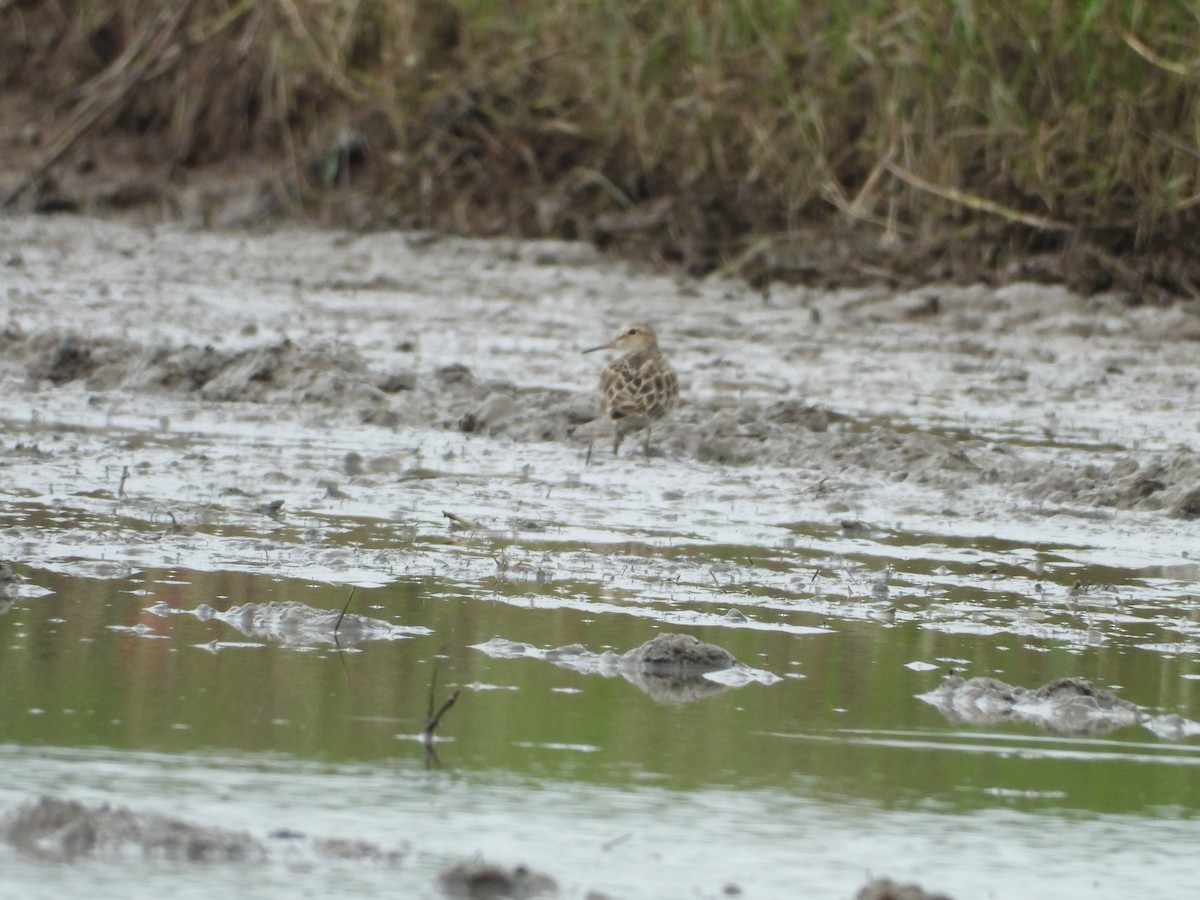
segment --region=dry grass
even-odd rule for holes
[[[7,83],[24,82],[53,97],[63,114],[115,94],[88,127],[143,136],[147,157],[185,168],[252,152],[278,159],[311,211],[356,188],[378,222],[480,233],[559,235],[640,245],[699,272],[722,266],[771,275],[804,272],[796,234],[854,233],[894,263],[917,246],[927,263],[966,241],[980,267],[993,270],[1015,255],[1054,251],[1086,256],[1091,290],[1115,281],[1133,290],[1154,286],[1196,295],[1190,258],[1200,214],[1200,8],[1188,3],[1078,0],[816,2],[653,0],[550,0],[536,5],[487,0],[198,0],[168,40],[130,51],[158,20],[162,4],[148,0],[0,2],[0,55]]]

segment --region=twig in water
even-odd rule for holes
[[[122,467],[122,472],[118,488],[118,499],[124,499],[126,498],[125,486],[129,476],[129,467],[126,465]]]
[[[447,699],[428,722],[423,733],[426,742],[430,742],[434,731],[439,723],[442,717],[456,702],[460,693],[460,689],[455,689],[451,696]]]
[[[435,713],[434,707],[437,673],[437,661],[435,660],[433,673],[431,680],[428,698],[426,723],[421,735],[427,747],[433,743],[433,733],[444,715],[456,702],[461,691],[457,688]]]
[[[428,724],[432,719],[436,685],[438,665],[438,661],[435,656],[427,700],[426,728],[428,729]]]
[[[338,633],[344,617],[356,591],[356,586],[352,586],[351,591],[337,619],[333,630],[336,642]]]

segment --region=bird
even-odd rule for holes
[[[622,326],[616,337],[608,343],[582,351],[588,353],[612,349],[626,351],[624,355],[611,362],[601,373],[597,396],[597,401],[602,415],[614,423],[613,453],[617,455],[623,436],[629,431],[645,428],[646,434],[643,452],[649,453],[651,425],[671,411],[677,401],[679,391],[677,374],[659,350],[657,334],[651,324],[631,323]]]

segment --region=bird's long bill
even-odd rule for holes
[[[609,342],[609,343],[591,348],[581,351],[585,354],[613,348],[612,347],[614,342]]]

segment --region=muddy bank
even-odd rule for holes
[[[166,561],[379,585],[418,574],[473,585],[506,602],[581,603],[603,572],[603,591],[663,598],[683,584],[704,610],[665,609],[656,624],[807,631],[762,615],[763,602],[843,617],[1043,633],[1036,616],[988,607],[989,623],[968,626],[960,609],[925,606],[931,575],[904,574],[908,529],[955,536],[945,582],[967,586],[977,574],[975,540],[1001,534],[1014,554],[997,571],[1020,573],[998,596],[1073,614],[1081,606],[1113,618],[1112,570],[1083,571],[1090,562],[1117,558],[1136,570],[1152,559],[1187,578],[1199,484],[1195,357],[1200,318],[1188,308],[1129,307],[1118,298],[1024,284],[1001,288],[930,285],[919,291],[777,292],[767,300],[736,282],[683,280],[612,263],[581,244],[458,241],[416,234],[358,235],[292,230],[255,235],[140,228],[69,217],[5,219],[7,315],[0,327],[0,377],[9,398],[0,453],[16,497],[32,499],[5,534],[7,560],[103,580]],[[653,320],[682,383],[681,406],[654,429],[653,456],[630,446],[615,460],[592,396],[603,362],[581,352],[610,336],[614,321]],[[668,543],[754,543],[737,560],[673,559]],[[83,524],[49,533],[39,507],[64,503]],[[1054,633],[1086,644],[1096,626],[1075,616]],[[381,532],[342,539],[366,521],[381,522]],[[327,621],[304,639],[327,643]],[[1033,543],[1083,548],[1034,553]],[[748,613],[740,622],[726,617],[733,603]],[[861,560],[866,544],[882,556]]]
[[[394,428],[430,428],[526,442],[559,442],[607,454],[607,423],[597,418],[592,388],[585,377],[576,390],[553,389],[518,369],[505,379],[488,378],[460,361],[431,368],[372,365],[352,342],[325,343],[293,338],[236,349],[142,341],[42,326],[17,316],[0,335],[5,372],[31,392],[71,384],[88,391],[195,396],[199,401],[261,404],[305,409],[308,414],[351,415],[360,422]],[[1182,519],[1200,517],[1200,459],[1188,445],[1151,452],[1119,445],[1099,446],[1094,457],[1033,455],[1012,444],[1000,444],[966,426],[922,430],[799,398],[752,394],[739,385],[733,390],[691,392],[671,419],[655,427],[655,451],[668,457],[733,466],[763,466],[822,470],[811,491],[836,493],[840,482],[871,478],[905,481],[943,493],[955,493],[977,484],[996,486],[1044,509],[1080,506],[1102,510],[1151,510]],[[1132,386],[1128,403],[1162,403],[1164,412],[1195,400],[1196,379],[1181,371],[1180,395],[1161,394],[1150,384]],[[1000,365],[992,367],[989,390],[1008,403],[1025,391],[1031,374]],[[1163,340],[1162,329],[1173,329],[1178,343],[1197,340],[1175,310],[1135,340]],[[1038,443],[1054,443],[1054,422],[1048,421]],[[1103,379],[1127,373],[1109,361]],[[999,330],[1013,317],[1013,307],[1006,307]],[[995,354],[967,346],[966,356]],[[767,340],[761,331],[753,331],[745,340]],[[1037,413],[1037,420],[1053,412],[1051,403]]]
[[[291,230],[255,235],[141,229],[67,218],[0,220],[13,259],[4,276],[1,561],[12,565],[14,608],[2,617],[6,752],[24,779],[6,787],[6,806],[68,789],[123,805],[122,784],[142,784],[152,805],[249,833],[277,857],[273,827],[369,837],[382,852],[416,823],[427,853],[368,876],[394,890],[427,891],[445,863],[471,855],[570,877],[625,895],[742,886],[747,894],[845,896],[866,877],[844,863],[870,854],[880,872],[974,896],[994,887],[995,846],[1013,847],[1031,865],[1001,874],[1021,895],[1055,897],[1095,877],[1094,856],[1067,859],[1056,849],[1082,839],[1113,864],[1107,896],[1117,896],[1147,863],[1128,833],[1155,833],[1169,885],[1192,884],[1188,823],[1160,810],[1197,807],[1181,768],[1195,761],[1186,744],[1039,734],[997,727],[976,736],[921,699],[948,667],[1003,678],[1011,722],[1024,708],[1020,687],[1085,672],[1116,716],[1150,715],[1138,725],[1193,738],[1194,657],[1200,651],[1195,522],[1168,515],[1197,442],[1195,341],[1186,309],[1151,310],[1024,284],[1002,290],[932,286],[920,292],[748,292],[734,281],[684,281],[611,263],[580,244],[442,241],[412,234],[363,236]],[[683,406],[655,432],[656,453],[611,455],[590,398],[603,361],[582,355],[622,321],[653,320],[684,383]],[[422,712],[462,690],[461,701],[437,730],[443,773],[425,767]],[[1097,798],[1093,765],[1051,765],[1066,752],[1118,772]],[[688,666],[648,638],[695,631],[713,644],[677,639]],[[36,884],[42,863],[2,844],[14,865]],[[320,862],[314,874],[339,885],[346,868]],[[826,849],[798,861],[796,840]]]

